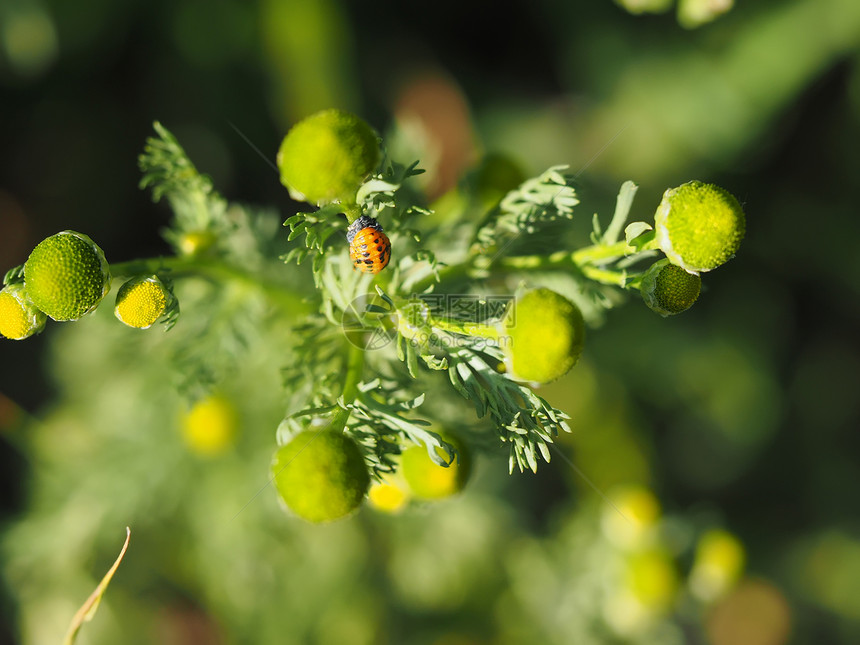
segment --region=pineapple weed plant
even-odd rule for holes
[[[282,371],[288,413],[277,429],[270,480],[290,512],[311,522],[328,522],[351,514],[367,499],[381,510],[397,510],[410,499],[437,500],[459,492],[469,478],[472,448],[487,442],[434,414],[443,382],[452,396],[470,401],[476,416],[509,449],[509,470],[536,470],[560,432],[570,432],[567,415],[536,393],[538,386],[558,379],[575,366],[585,343],[585,329],[632,291],[662,317],[689,309],[700,293],[700,274],[718,268],[737,252],[746,222],[739,202],[723,188],[695,181],[665,191],[652,223],[626,221],[638,187],[629,180],[621,186],[614,213],[605,227],[595,214],[588,246],[574,249],[551,247],[579,204],[573,178],[559,165],[525,181],[488,164],[430,207],[410,179],[422,173],[417,162],[405,166],[388,157],[375,132],[360,117],[329,109],[297,123],[286,136],[276,157],[281,179],[292,197],[312,206],[286,220],[284,230],[272,225],[273,214],[226,202],[196,169],[172,134],[158,123],[140,158],[141,186],[169,203],[174,216],[165,236],[175,255],[108,264],[100,247],[82,232],[62,231],[40,242],[23,265],[7,271],[0,297],[0,335],[21,340],[44,330],[47,320],[75,321],[97,309],[117,283],[114,310],[118,322],[140,331],[161,322],[167,331],[182,320],[175,291],[182,280],[202,277],[224,295],[235,284],[264,295],[268,308],[237,312],[233,326],[201,327],[200,350],[187,346],[175,357],[179,388],[196,403],[185,423],[185,437],[203,453],[217,452],[230,438],[218,413],[217,384],[242,353],[241,329],[247,334],[260,318],[279,316],[291,346]],[[538,286],[561,277],[565,293]],[[206,343],[216,332],[229,338],[215,349]],[[285,236],[291,242],[285,255],[277,249]]]

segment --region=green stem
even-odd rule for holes
[[[623,241],[608,245],[594,245],[582,248],[572,253],[571,258],[574,263],[581,266],[586,264],[601,263],[605,262],[634,253],[637,249]]]
[[[603,283],[626,287],[626,282],[619,277],[621,273],[595,268],[594,264],[605,264],[641,252],[658,248],[653,231],[644,234],[636,247],[623,241],[608,245],[598,244],[584,247],[573,252],[561,251],[548,256],[540,255],[504,257],[489,263],[487,267],[480,266],[481,260],[487,261],[480,256],[471,258],[461,263],[445,267],[439,271],[439,282],[443,283],[450,280],[459,279],[478,271],[492,269],[495,273],[557,270],[581,272],[589,278]],[[432,275],[414,285],[414,292],[421,293],[436,281]]]
[[[306,313],[310,311],[310,307],[301,294],[297,293],[282,283],[265,279],[219,260],[195,257],[184,257],[176,256],[143,259],[110,264],[111,275],[128,277],[145,274],[157,274],[169,271],[169,277],[174,278],[197,276],[208,278],[220,282],[234,282],[263,292],[271,301],[284,309],[294,313]]]
[[[361,381],[363,371],[365,354],[363,349],[354,345],[350,344],[347,359],[346,373],[343,386],[342,402],[344,406],[349,406],[358,397],[358,386]],[[350,416],[350,410],[345,407],[339,407],[332,420],[330,426],[331,431],[338,432],[342,432],[346,426]]]
[[[342,211],[345,215],[347,219],[348,224],[352,224],[362,213],[361,207],[354,203],[341,203]]]
[[[446,332],[486,339],[498,340],[500,335],[498,330],[495,326],[479,323],[446,318],[447,317],[431,317],[429,321],[433,328]]]
[[[605,269],[601,269],[590,266],[583,266],[582,273],[588,278],[599,283],[617,286],[623,288],[628,288],[630,283],[630,278],[626,272],[617,271]]]
[[[582,266],[589,264],[603,263],[641,252],[658,248],[655,231],[648,231],[637,238],[638,242],[635,246],[623,241],[608,245],[597,244],[580,249],[572,253],[572,259],[577,265]]]
[[[476,269],[474,259],[472,258],[461,263],[449,265],[442,268],[438,271],[438,283],[442,283],[467,276]],[[435,275],[430,275],[419,281],[412,286],[412,292],[418,294],[422,293],[433,284],[437,284],[437,280]]]

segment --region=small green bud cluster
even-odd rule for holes
[[[45,239],[34,248],[24,265],[7,273],[7,284],[0,293],[0,335],[12,339],[24,339],[41,332],[44,328],[48,317],[57,321],[75,321],[93,311],[109,291],[111,278],[109,268],[102,251],[88,236],[72,231],[63,231]]]
[[[34,248],[24,265],[8,272],[5,279],[7,283],[0,293],[0,335],[13,339],[23,339],[43,331],[47,317],[57,321],[76,321],[95,310],[110,290],[111,272],[102,250],[86,235],[73,231],[63,231],[45,239]],[[179,312],[169,281],[165,284],[157,275],[139,275],[125,282],[117,293],[114,313],[118,320],[133,328],[146,329],[163,317],[171,326]]]
[[[667,258],[653,264],[643,275],[639,288],[647,306],[664,317],[685,311],[697,300],[701,287],[700,272],[707,272],[719,267],[735,255],[745,234],[745,215],[741,206],[733,195],[721,187],[699,181],[691,181],[678,187],[666,191],[655,215],[655,241]]]

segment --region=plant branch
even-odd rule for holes
[[[499,340],[499,334],[497,327],[481,323],[452,319],[444,317],[430,317],[430,325],[434,328],[446,332],[486,339]]]
[[[302,295],[282,283],[264,279],[259,276],[224,262],[213,259],[178,257],[159,257],[112,264],[109,266],[113,276],[134,276],[144,274],[156,274],[169,270],[171,279],[192,276],[199,276],[222,282],[235,282],[261,291],[274,303],[284,309],[294,313],[309,313],[311,308]]]
[[[347,364],[343,387],[343,393],[339,400],[339,407],[330,424],[330,430],[337,432],[342,432],[346,426],[351,413],[349,406],[355,401],[359,393],[359,385],[363,372],[365,355],[363,349],[354,345],[350,344],[347,356]]]

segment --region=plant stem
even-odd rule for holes
[[[266,279],[219,260],[203,258],[172,256],[136,260],[109,265],[113,276],[132,276],[146,274],[156,274],[169,271],[169,277],[174,278],[193,276],[199,276],[222,282],[235,282],[261,291],[275,304],[293,313],[309,313],[310,307],[301,295],[284,284]]]
[[[345,215],[347,219],[348,224],[352,224],[362,213],[361,207],[360,207],[355,203],[343,203],[341,205],[342,211]]]
[[[595,268],[591,266],[586,266],[581,268],[583,273],[587,278],[600,283],[612,285],[624,288],[628,288],[630,279],[626,272]]]
[[[339,402],[343,406],[348,406],[356,400],[358,393],[358,386],[361,380],[364,364],[364,350],[350,343],[347,358],[346,374],[344,379],[343,392]],[[342,432],[346,426],[350,416],[350,410],[346,407],[339,407],[330,424],[330,430],[336,432]]]
[[[446,332],[486,339],[499,340],[499,331],[495,326],[474,322],[452,319],[444,317],[431,317],[429,321],[433,328]]]
[[[439,272],[440,283],[465,277],[476,271],[487,271],[491,266],[495,273],[558,270],[578,271],[590,279],[603,283],[624,287],[629,286],[629,281],[622,278],[622,273],[598,268],[593,265],[600,265],[641,252],[658,248],[653,231],[641,235],[641,241],[635,246],[623,241],[608,245],[598,244],[587,246],[572,252],[560,251],[547,256],[539,255],[505,257],[487,262],[487,258],[477,256],[460,263],[444,267]],[[414,291],[419,294],[436,282],[434,276],[429,276],[414,285]],[[482,261],[488,263],[484,267]]]

